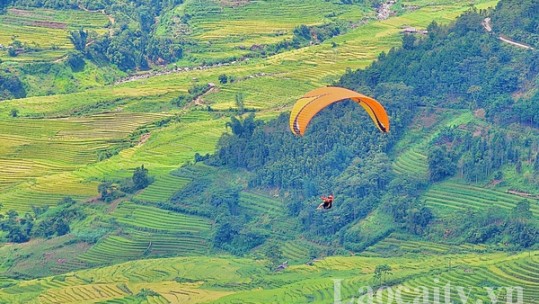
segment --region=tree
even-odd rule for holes
[[[13,108],[12,110],[11,108],[10,115],[12,117],[18,117],[19,111],[18,109]]]
[[[525,220],[533,219],[533,214],[531,210],[530,209],[530,204],[528,200],[522,200],[512,209],[511,216],[512,217],[516,219],[520,219]]]
[[[72,71],[76,72],[81,71],[83,70],[85,66],[85,62],[82,56],[78,53],[72,53],[68,54],[66,62],[71,67]]]
[[[409,231],[415,234],[421,234],[434,217],[432,211],[427,207],[424,206],[420,208],[413,208],[408,211],[407,218],[407,227]]]
[[[115,190],[113,185],[112,182],[103,182],[98,185],[98,192],[100,193],[101,199],[102,201],[109,202],[113,199],[114,195],[114,190]]]
[[[21,243],[26,242],[29,240],[29,236],[22,230],[21,226],[13,226],[9,231],[7,237],[10,242]]]
[[[384,280],[384,276],[391,275],[392,273],[392,269],[390,265],[386,264],[379,264],[381,265],[377,265],[374,272],[374,278],[375,280],[379,280],[380,283],[379,283],[381,286]]]
[[[445,149],[438,146],[436,146],[429,151],[428,158],[428,162],[429,176],[431,181],[439,181],[454,174],[456,169],[456,168],[449,155]]]
[[[242,92],[238,92],[236,95],[235,100],[237,108],[238,114],[240,115],[244,113],[244,99],[243,94]]]
[[[518,174],[521,174],[522,172],[522,162],[519,160],[517,160],[516,164],[515,169]]]
[[[275,267],[279,265],[283,258],[283,254],[282,251],[276,243],[273,242],[267,246],[264,252],[265,256],[269,259],[272,265],[272,267]]]
[[[217,78],[219,78],[219,82],[222,84],[226,84],[228,81],[228,76],[226,74],[222,74]]]
[[[404,49],[406,49],[410,50],[414,48],[415,40],[416,42],[416,37],[413,35],[409,34],[405,34],[403,37],[403,41],[402,45]]]
[[[148,175],[148,169],[145,168],[142,164],[141,167],[135,169],[132,178],[134,185],[135,190],[138,190],[146,188],[150,183],[150,179]]]
[[[58,236],[61,236],[66,234],[70,232],[70,227],[69,225],[64,219],[60,218],[54,223],[54,227],[53,228]]]
[[[79,28],[81,29],[75,31],[71,31],[70,34],[69,38],[74,46],[76,50],[81,51],[79,52],[85,53],[86,46],[88,37],[88,31],[87,31],[82,28]]]
[[[17,50],[14,47],[10,46],[8,48],[8,55],[11,57],[15,57],[19,54],[17,54]]]

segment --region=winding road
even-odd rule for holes
[[[504,42],[524,49],[529,49],[534,50],[534,48],[528,45],[521,43],[515,41],[503,35],[499,35],[498,38],[499,39]],[[487,32],[492,32],[491,18],[485,18],[483,22],[482,23],[483,26]]]

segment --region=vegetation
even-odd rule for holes
[[[33,214],[25,212],[24,216],[20,216],[18,212],[14,210],[10,210],[6,213],[7,217],[0,217],[0,229],[7,233],[6,238],[8,242],[21,243],[29,241],[32,237],[44,237],[49,238],[55,236],[62,236],[70,232],[70,222],[84,219],[85,215],[75,201],[68,197],[60,201],[55,208],[41,207],[33,207]]]
[[[507,45],[496,36],[503,34],[535,46],[530,28],[517,34],[521,25],[504,26],[498,16],[521,16],[529,28],[534,20],[524,12],[535,9],[528,3],[501,2],[495,10],[483,10],[497,1],[475,1],[480,8],[468,11],[452,25],[447,23],[469,7],[469,1],[411,1],[395,4],[396,16],[375,22],[375,1],[160,1],[51,1],[13,0],[0,17],[0,43],[10,47],[0,50],[2,72],[0,114],[0,201],[3,205],[1,223],[0,302],[203,302],[226,303],[265,302],[322,303],[333,302],[334,278],[342,278],[343,301],[362,296],[357,289],[365,284],[385,286],[378,296],[389,299],[392,287],[439,286],[431,278],[438,275],[439,282],[482,287],[525,286],[524,303],[533,303],[536,279],[538,164],[536,52]],[[289,133],[286,109],[307,90],[326,84],[342,85],[376,97],[391,112],[392,132],[385,137],[372,128],[363,110],[348,101],[332,106],[315,119],[305,137],[295,138]],[[315,212],[320,194],[336,194],[335,207],[327,212]],[[428,29],[428,35],[400,35],[405,25]],[[491,16],[495,34],[486,33],[480,22]],[[489,293],[480,288],[470,298],[488,302]],[[420,295],[411,291],[401,296],[411,303]],[[77,202],[56,203],[68,194]],[[62,28],[47,28],[52,17]]]

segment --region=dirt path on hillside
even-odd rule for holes
[[[502,35],[498,35],[498,39],[504,42],[520,48],[534,50],[534,48],[528,45],[521,43],[515,41],[506,36]],[[492,30],[491,18],[485,18],[482,23],[482,24],[486,31],[490,33],[494,30]]]
[[[211,65],[200,66],[192,67],[176,67],[162,71],[154,71],[154,70],[142,72],[141,73],[123,78],[115,82],[114,85],[125,83],[138,80],[146,79],[152,77],[172,74],[183,73],[191,71],[199,71],[213,69],[226,66],[234,65],[240,63],[240,62],[249,60],[248,58],[244,58],[237,61],[233,61],[229,63],[219,63]],[[238,78],[234,81],[242,81],[242,80],[275,75],[275,73],[268,73],[261,72],[253,74],[243,77]]]

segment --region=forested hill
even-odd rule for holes
[[[514,0],[510,1],[503,1],[499,2],[497,9],[492,15],[492,20],[495,25],[493,28],[495,32],[506,36],[516,40],[533,46],[537,48],[539,47],[539,22],[537,19],[537,15],[539,11],[539,2],[532,0]]]
[[[452,212],[428,201],[430,190],[443,185],[449,178],[453,183],[472,184],[479,188],[485,185],[501,189],[517,189],[523,193],[536,193],[539,179],[539,95],[536,85],[539,72],[539,53],[520,49],[503,43],[484,29],[481,24],[485,17],[512,13],[511,6],[502,2],[494,12],[470,10],[450,26],[429,25],[427,37],[404,35],[402,47],[380,55],[379,59],[365,70],[350,71],[336,84],[373,95],[387,107],[392,119],[392,133],[388,136],[377,132],[361,108],[351,103],[336,105],[319,113],[304,138],[294,138],[287,129],[287,114],[269,123],[256,122],[252,116],[242,119],[233,118],[230,124],[233,134],[221,138],[218,152],[206,162],[211,164],[250,172],[249,187],[266,189],[277,188],[288,195],[288,213],[296,218],[303,233],[313,239],[359,251],[394,231],[445,241],[500,244],[512,248],[526,248],[538,243],[539,237],[537,218],[538,202],[532,196],[500,209],[495,201],[486,201],[485,206],[460,206]],[[428,175],[423,176],[415,171],[392,170],[403,149],[399,141],[410,144],[422,143]],[[337,196],[335,209],[323,214],[313,211],[318,195],[333,193]],[[435,133],[420,132],[430,128],[420,124],[443,117],[453,120],[458,124],[438,125]],[[381,223],[377,228],[367,227],[373,216]]]

